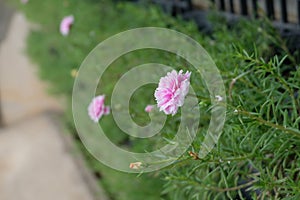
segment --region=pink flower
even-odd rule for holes
[[[23,4],[27,4],[28,2],[28,0],[21,0],[22,5]]]
[[[73,25],[74,21],[74,17],[71,15],[69,16],[67,16],[63,18],[60,24],[60,31],[63,36],[67,36],[68,35],[72,25]]]
[[[181,107],[184,103],[185,96],[188,94],[190,83],[190,78],[191,72],[187,71],[184,75],[182,70],[180,70],[178,74],[174,69],[172,72],[168,72],[166,76],[161,78],[159,82],[158,88],[156,90],[154,95],[157,102],[157,104],[160,109],[160,111],[164,111],[164,113],[168,115],[169,114],[175,115],[177,112],[179,107]]]
[[[89,105],[88,108],[88,113],[90,117],[93,121],[97,123],[102,116],[104,115],[108,115],[110,113],[110,109],[109,106],[105,106],[104,103],[105,99],[105,95],[100,95],[96,97],[95,97]]]
[[[148,112],[149,113],[153,110],[154,106],[152,105],[147,105],[145,108],[145,112]]]

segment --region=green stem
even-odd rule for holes
[[[297,113],[297,108],[300,108],[300,107],[296,100],[293,89],[289,87],[289,86],[285,79],[284,79],[276,73],[274,73],[273,71],[271,72],[278,80],[289,93],[295,107],[296,107],[295,111],[296,110],[295,112]],[[300,114],[300,109],[299,111],[299,116]]]
[[[242,189],[248,187],[252,185],[259,180],[252,180],[244,184],[233,187],[227,188],[222,188],[211,186],[207,186],[202,184],[198,182],[193,180],[188,180],[183,178],[175,177],[177,178],[172,178],[178,181],[184,181],[192,185],[199,186],[205,189],[206,190],[210,190],[210,191],[212,190],[217,192],[221,192],[234,191]]]
[[[300,131],[296,131],[292,129],[287,128],[281,125],[272,123],[272,122],[267,121],[260,117],[255,116],[252,114],[246,111],[238,110],[238,114],[239,113],[252,119],[257,121],[261,124],[277,129],[278,129],[284,132],[291,134],[300,138]]]

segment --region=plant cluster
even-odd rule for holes
[[[167,27],[189,35],[202,45],[212,57],[218,67],[223,78],[227,94],[227,115],[223,132],[215,148],[205,158],[200,159],[197,154],[205,137],[210,118],[211,104],[210,97],[200,73],[192,68],[189,63],[169,53],[149,49],[134,52],[116,60],[105,72],[97,92],[106,95],[109,103],[111,91],[121,75],[133,67],[140,64],[153,62],[166,64],[178,70],[191,71],[191,85],[196,92],[201,113],[200,124],[196,139],[187,153],[172,165],[156,173],[142,175],[138,177],[114,171],[100,164],[90,156],[78,142],[79,146],[83,151],[92,169],[103,177],[102,181],[111,196],[117,199],[180,199],[296,199],[300,198],[300,85],[300,75],[299,62],[293,56],[295,52],[289,52],[282,40],[267,20],[242,20],[229,27],[223,18],[214,14],[210,17],[214,32],[210,35],[201,34],[194,23],[172,18],[164,14],[157,8],[151,5],[140,3],[139,5],[128,2],[111,2],[107,0],[71,1],[48,0],[40,1],[31,0],[22,8],[31,20],[40,24],[40,28],[33,31],[28,39],[28,54],[39,64],[41,77],[51,82],[53,92],[65,95],[70,103],[74,78],[69,74],[74,74],[72,70],[77,69],[84,58],[95,45],[112,35],[131,28],[148,26]],[[180,114],[170,116],[159,137],[145,140],[129,137],[118,128],[110,115],[100,121],[102,128],[110,133],[109,138],[116,144],[123,148],[138,152],[150,151],[156,147],[172,141],[180,119]],[[130,103],[130,112],[134,121],[139,124],[146,124],[149,120],[148,113],[144,111],[146,105],[155,103],[153,93],[157,85],[146,85],[135,92]],[[62,18],[71,14],[76,18],[68,37],[63,37],[59,32],[59,23]],[[69,107],[66,120],[71,131],[76,135]],[[138,190],[136,184],[143,186]]]

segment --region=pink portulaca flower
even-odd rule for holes
[[[155,105],[147,105],[145,108],[145,112],[148,112],[149,113],[153,110],[154,106]]]
[[[74,18],[71,14],[70,16],[67,16],[63,18],[60,24],[60,31],[63,36],[67,36],[69,33],[72,26],[74,22]]]
[[[95,97],[89,105],[88,108],[88,113],[90,117],[93,121],[97,123],[103,115],[108,115],[110,113],[110,109],[109,106],[105,106],[104,103],[105,99],[105,95],[100,95],[96,97]]]
[[[159,82],[158,88],[156,90],[154,95],[157,102],[157,106],[161,109],[159,110],[162,111],[166,114],[170,114],[175,115],[177,112],[179,107],[183,106],[185,98],[185,97],[188,93],[190,84],[190,78],[191,72],[187,71],[184,75],[182,70],[180,70],[178,74],[174,69],[172,72],[168,72],[166,76],[161,78]]]

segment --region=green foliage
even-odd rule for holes
[[[296,64],[289,64],[296,61],[289,52],[274,56],[274,47],[286,52],[285,44],[278,40],[278,36],[271,34],[275,31],[270,27],[265,28],[263,32],[261,21],[252,24],[243,22],[230,31],[225,27],[219,27],[222,32],[216,31],[214,35],[216,47],[206,46],[206,50],[210,53],[222,73],[228,90],[227,117],[222,135],[215,149],[204,160],[194,160],[187,155],[182,157],[182,162],[164,173],[166,182],[164,193],[172,194],[171,199],[243,199],[250,196],[254,199],[283,199],[300,194],[299,185],[299,173],[300,160],[299,156],[300,132],[300,102],[299,98],[300,76],[300,71]],[[192,151],[198,152],[202,140],[198,138],[194,143]],[[206,99],[200,99],[207,111],[205,115],[209,114],[209,104]],[[253,29],[261,34],[257,36]],[[206,94],[199,94],[201,97]]]
[[[212,15],[211,19],[214,26],[214,33],[208,36],[199,33],[195,24],[166,16],[156,7],[145,4],[136,5],[126,2],[95,1],[65,0],[46,0],[42,1],[32,0],[22,8],[28,17],[40,26],[28,37],[28,54],[39,64],[41,77],[51,83],[53,92],[66,96],[69,104],[74,80],[70,75],[71,69],[77,69],[85,57],[98,43],[115,34],[133,28],[146,26],[167,27],[185,33],[200,43],[209,53],[221,72],[227,91],[227,117],[221,138],[211,153],[204,159],[193,158],[187,153],[172,165],[159,173],[145,174],[139,177],[114,171],[104,166],[91,157],[78,141],[79,148],[84,152],[89,165],[94,171],[102,174],[102,182],[111,196],[119,200],[161,199],[245,199],[247,195],[255,199],[291,199],[299,197],[300,191],[300,147],[300,70],[292,54],[287,49],[284,42],[266,20],[242,21],[228,28],[221,17]],[[131,68],[140,64],[154,62],[166,64],[177,69],[192,70],[191,83],[198,96],[201,115],[199,131],[190,151],[198,152],[209,122],[211,105],[210,97],[200,74],[192,69],[188,63],[171,54],[155,50],[141,50],[124,56],[113,63],[105,73],[98,93],[106,93],[109,101],[111,91],[121,75]],[[102,128],[112,133],[108,137],[115,143],[127,149],[139,152],[148,151],[171,140],[176,132],[180,115],[168,118],[166,125],[160,133],[166,140],[156,137],[149,140],[130,138],[116,126],[111,116],[101,119]],[[155,86],[149,85],[138,89],[131,99],[130,113],[137,123],[143,124],[149,121],[149,116],[141,112],[147,104],[154,103],[153,92]],[[68,38],[61,36],[58,30],[60,21],[64,16],[70,14],[75,15],[75,23]],[[69,107],[66,118],[71,131],[76,134]]]

